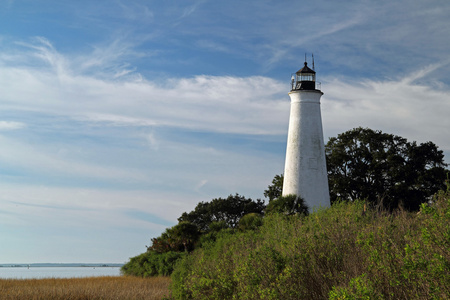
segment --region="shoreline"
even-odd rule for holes
[[[66,268],[71,267],[121,267],[125,264],[123,263],[32,263],[28,264],[24,263],[13,263],[9,264],[0,264],[0,268],[29,268],[34,267],[32,268],[49,267],[62,267]]]

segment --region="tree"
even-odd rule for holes
[[[269,185],[267,190],[264,191],[264,195],[267,199],[268,197],[270,202],[271,201],[281,196],[282,195],[282,191],[283,185],[284,175],[282,174],[280,175],[275,175],[274,179],[272,181],[272,185]]]
[[[347,200],[365,199],[374,204],[382,203],[386,208],[394,208],[401,205],[409,210],[418,210],[421,203],[425,202],[436,192],[445,187],[444,183],[447,171],[445,167],[443,152],[432,142],[423,143],[419,145],[415,142],[410,143],[405,138],[368,129],[359,127],[340,134],[336,137],[331,138],[325,146],[331,203],[338,199]]]
[[[170,228],[168,228],[162,233],[160,237],[152,238],[152,246],[148,247],[148,250],[155,251],[159,253],[163,253],[171,251],[179,252],[182,251],[193,251],[195,244],[200,237],[200,233],[196,225],[186,221],[183,221],[178,224]]]
[[[274,200],[270,201],[265,210],[266,214],[277,213],[281,213],[290,215],[298,213],[301,214],[308,215],[308,211],[309,209],[305,202],[303,198],[297,196],[297,195],[292,194],[285,196],[281,196]]]
[[[188,213],[184,212],[178,220],[179,222],[188,221],[198,226],[199,229],[204,232],[210,230],[210,223],[224,221],[227,227],[236,228],[240,219],[245,215],[249,213],[257,213],[262,214],[265,207],[264,201],[258,199],[255,201],[237,194],[228,196],[226,199],[220,198],[213,199],[211,202],[201,202],[196,206],[194,210]]]

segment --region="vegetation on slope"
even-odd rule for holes
[[[147,248],[147,252],[131,258],[129,262],[124,265],[121,270],[123,274],[146,277],[153,276],[169,276],[172,272],[176,261],[203,244],[215,241],[218,234],[231,233],[240,230],[252,228],[261,224],[261,216],[265,207],[264,202],[258,199],[256,201],[236,194],[227,197],[214,199],[210,202],[200,202],[192,212],[182,214],[177,225],[167,229],[158,237],[151,239],[152,244]]]
[[[170,276],[174,269],[175,264],[177,260],[187,254],[184,252],[176,252],[172,251],[161,253],[151,250],[134,257],[130,258],[130,261],[121,268],[121,272],[126,275],[137,276],[147,278],[145,277],[164,276]]]
[[[283,214],[273,214],[264,218],[260,229],[225,235],[185,256],[177,265],[172,276],[173,283],[172,290],[174,299],[446,299],[450,293],[450,193],[438,193],[431,205],[423,204],[418,214],[400,210],[392,212],[369,209],[364,201],[336,203],[330,208],[317,211],[307,216],[287,216]]]

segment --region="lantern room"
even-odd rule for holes
[[[304,66],[304,67],[295,73],[295,77],[294,74],[291,79],[292,90],[315,90],[315,80],[316,72],[308,67],[306,62],[305,61]]]

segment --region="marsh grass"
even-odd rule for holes
[[[22,300],[55,300],[59,299],[70,300],[123,299],[131,300],[136,299],[163,299],[169,295],[170,278],[166,277],[143,278],[127,276],[119,277],[100,277],[57,279],[53,278],[49,279],[0,279],[0,299],[5,300],[13,299]]]

